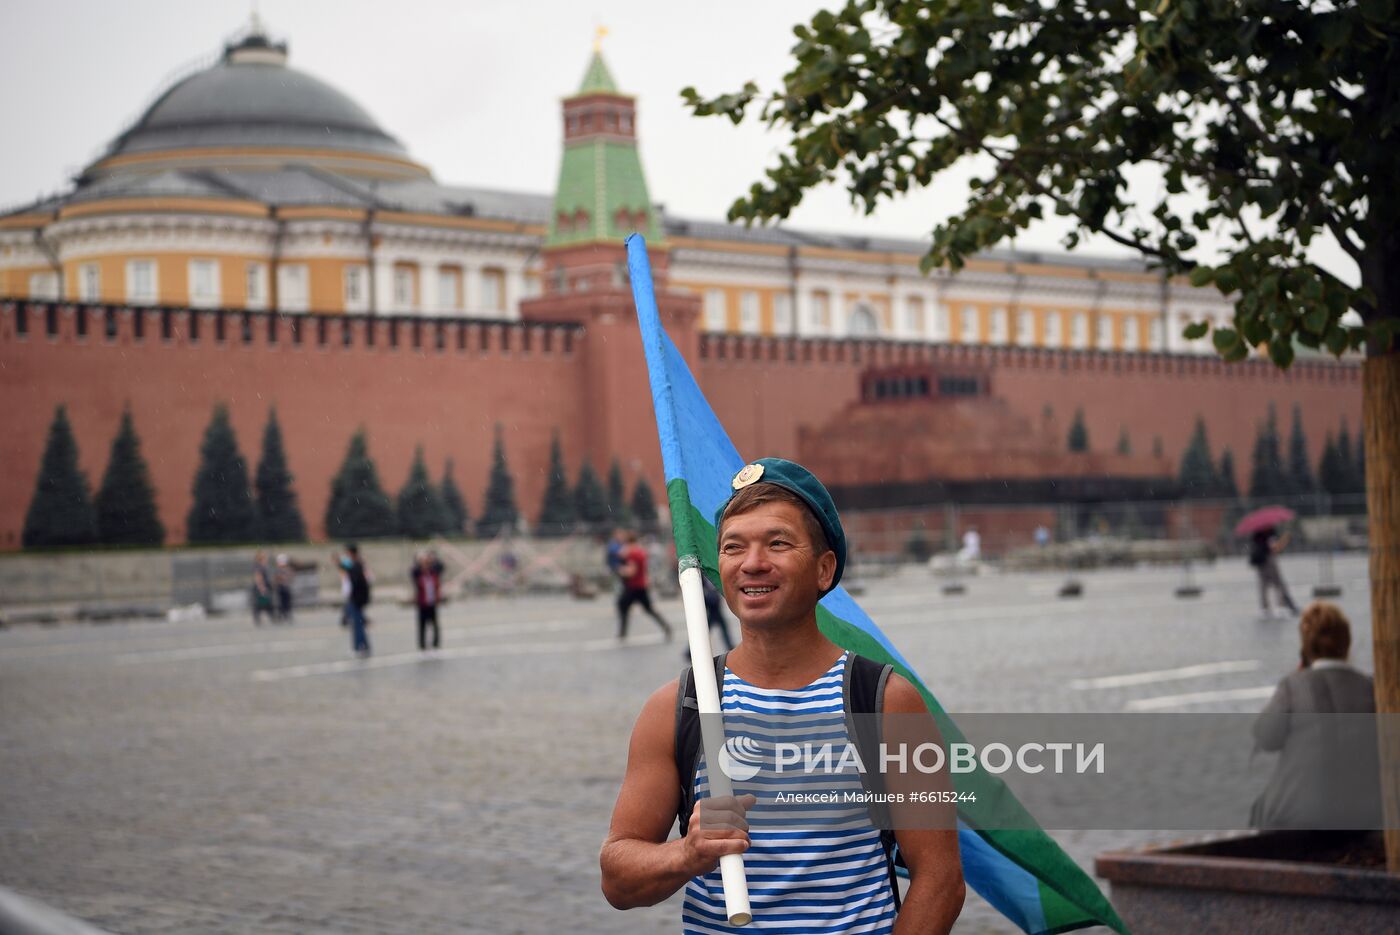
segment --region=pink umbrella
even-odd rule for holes
[[[1283,506],[1275,505],[1258,509],[1244,516],[1237,524],[1234,530],[1236,536],[1248,536],[1265,529],[1273,528],[1293,519],[1295,515],[1294,511]]]

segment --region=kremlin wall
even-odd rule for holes
[[[90,483],[100,477],[123,407],[131,407],[171,544],[182,541],[201,438],[215,404],[226,403],[251,468],[270,408],[277,410],[304,517],[318,539],[331,480],[357,427],[364,427],[386,491],[397,491],[420,444],[435,477],[448,457],[473,515],[480,513],[496,424],[500,423],[522,515],[533,520],[543,493],[552,433],[558,431],[571,481],[585,458],[601,473],[618,458],[631,485],[642,475],[660,492],[662,475],[640,342],[627,285],[622,240],[631,230],[647,231],[663,321],[741,453],[801,458],[825,478],[847,507],[927,507],[940,484],[1009,488],[1078,479],[1082,498],[1167,497],[1196,417],[1206,418],[1214,453],[1230,447],[1243,485],[1257,427],[1272,403],[1283,427],[1299,405],[1315,464],[1326,434],[1360,423],[1360,369],[1353,363],[1303,355],[1287,373],[1257,360],[1228,366],[1179,334],[1186,321],[1228,321],[1223,299],[1126,262],[993,251],[955,274],[917,272],[921,243],[725,225],[670,217],[650,202],[637,149],[635,100],[620,92],[596,52],[578,92],[564,101],[564,157],[553,197],[443,186],[348,98],[287,66],[287,48],[254,31],[227,46],[222,62],[174,85],[78,179],[72,193],[0,215],[0,388],[8,418],[0,447],[0,549],[16,550],[54,408],[66,404]],[[1082,408],[1092,446],[1086,454],[1064,452],[1069,419]],[[1114,450],[1126,429],[1133,453]]]

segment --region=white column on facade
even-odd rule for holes
[[[375,300],[374,307],[378,314],[390,314],[398,311],[394,298],[394,258],[380,255],[375,257],[374,266],[374,282]]]
[[[519,304],[524,292],[523,274],[519,266],[513,265],[504,266],[503,287],[503,317],[510,320],[517,320],[521,318]]]

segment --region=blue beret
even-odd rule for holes
[[[725,512],[733,498],[740,490],[757,483],[779,486],[797,495],[815,516],[825,535],[828,544],[836,556],[836,568],[831,584],[826,593],[835,588],[842,576],[846,560],[846,540],[836,507],[827,489],[811,472],[797,463],[778,458],[762,458],[747,465],[733,478],[731,495],[714,515],[717,533]]]

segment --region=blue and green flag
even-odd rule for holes
[[[731,479],[747,462],[738,453],[700,390],[681,354],[660,325],[645,240],[635,233],[627,239],[629,270],[649,373],[677,553],[683,566],[695,561],[718,587],[717,535],[712,518],[729,496]],[[1124,934],[1128,931],[1098,887],[1036,823],[997,776],[979,772],[958,778],[957,789],[975,791],[977,802],[959,808],[959,838],[963,871],[967,884],[1027,933],[1056,933],[1102,924]],[[962,735],[928,688],[879,628],[840,586],[822,598],[817,610],[819,628],[829,639],[848,650],[892,666],[919,689],[947,742],[962,741]]]

